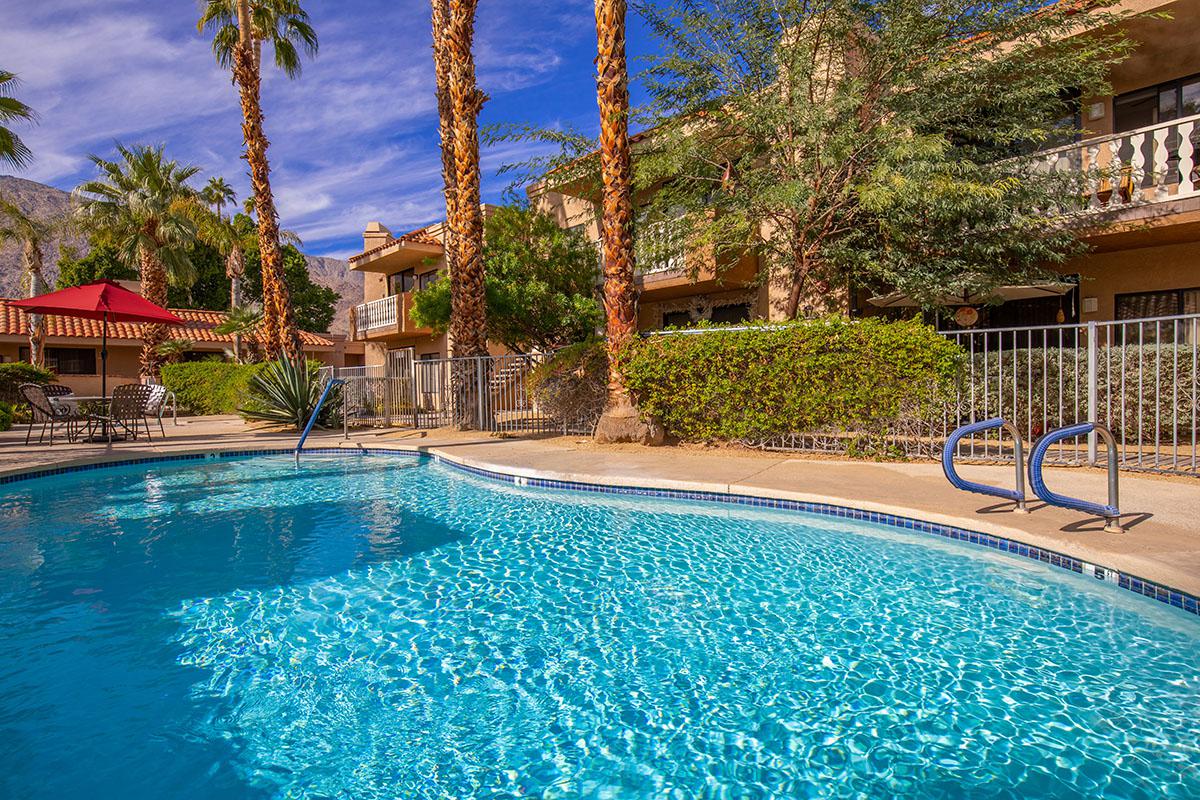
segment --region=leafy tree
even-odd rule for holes
[[[7,127],[8,123],[16,121],[32,121],[35,117],[34,112],[25,104],[12,96],[12,90],[20,83],[14,73],[0,69],[0,163],[19,168],[27,165],[33,159],[29,149],[17,134]]]
[[[191,165],[182,165],[165,157],[163,147],[135,146],[130,148],[117,144],[118,160],[112,161],[91,155],[101,177],[81,184],[75,191],[78,220],[85,229],[113,243],[120,258],[128,265],[137,265],[144,298],[163,307],[168,304],[168,285],[188,285],[195,276],[188,250],[196,241],[195,211],[197,194],[188,182],[200,169]],[[166,325],[147,325],[141,359],[142,376],[158,378],[161,361],[157,348],[167,337]]]
[[[230,70],[238,88],[243,118],[243,136],[253,192],[254,209],[257,220],[259,250],[262,254],[262,289],[265,293],[263,333],[267,352],[273,357],[283,354],[295,360],[302,355],[291,299],[288,294],[277,216],[270,180],[270,168],[267,155],[268,141],[264,130],[261,94],[263,44],[270,43],[276,66],[289,78],[296,78],[301,70],[301,49],[315,57],[319,41],[299,0],[202,0],[198,31],[209,30],[213,35],[212,48],[219,65]]]
[[[327,331],[334,317],[336,304],[339,297],[337,292],[312,281],[305,257],[295,245],[289,244],[282,247],[283,279],[292,300],[296,323],[300,329],[317,332]],[[263,303],[262,267],[258,252],[255,248],[246,254],[244,283],[245,301],[255,303]]]
[[[126,280],[135,280],[139,277],[136,268],[122,260],[115,245],[92,238],[86,255],[81,256],[73,248],[60,245],[56,288],[60,289],[81,285],[103,279],[115,281]]]
[[[487,310],[487,338],[501,342],[518,353],[534,348],[548,350],[590,338],[603,323],[603,314],[595,292],[597,253],[581,234],[562,229],[551,215],[524,207],[500,207],[485,223],[484,263]],[[416,323],[444,332],[449,328],[451,312],[450,281],[445,277],[415,295],[412,315]]]
[[[236,199],[236,194],[234,190],[223,177],[215,176],[210,178],[204,187],[200,192],[200,196],[203,201],[212,207],[218,218],[222,217],[222,210],[225,205],[232,205]]]
[[[953,0],[931,5],[923,0],[679,0],[672,5],[651,2],[639,7],[662,45],[646,76],[653,132],[639,153],[637,185],[656,190],[656,213],[671,217],[688,244],[722,255],[756,251],[767,278],[787,287],[786,315],[815,313],[847,283],[889,283],[931,306],[945,292],[977,291],[1042,275],[1046,263],[1061,263],[1077,250],[1076,238],[1054,211],[1076,203],[1077,184],[1063,176],[1037,174],[1019,159],[1004,158],[1062,131],[1064,90],[1076,89],[1085,97],[1105,92],[1108,70],[1127,55],[1131,45],[1111,24],[1110,0],[1089,4],[1089,36],[1079,36],[1080,7],[1069,3],[982,4]]]

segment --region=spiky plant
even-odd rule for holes
[[[12,92],[20,83],[15,73],[0,69],[0,162],[18,168],[25,167],[32,159],[32,153],[19,136],[7,126],[12,122],[29,122],[37,117],[31,108],[12,96]]]
[[[306,425],[318,402],[324,387],[320,374],[320,363],[313,361],[281,359],[269,363],[252,377],[249,383],[246,405],[238,410],[245,419],[266,422],[299,430]],[[327,398],[317,423],[322,427],[330,426],[340,412],[340,394],[336,386]]]

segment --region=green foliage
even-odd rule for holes
[[[319,372],[321,364],[315,361],[295,362],[285,359],[265,363],[250,379],[246,401],[239,411],[245,418],[287,426],[299,430],[306,424],[320,397],[323,387]],[[340,414],[340,392],[335,388],[326,400],[317,424],[322,427],[331,426]]]
[[[603,313],[595,294],[597,259],[596,251],[581,234],[562,229],[551,215],[520,206],[501,207],[486,221],[484,255],[488,337],[519,353],[535,348],[546,351],[592,337],[603,321]],[[412,315],[415,322],[443,333],[448,328],[450,315],[450,284],[447,276],[432,286],[415,294]]]
[[[339,296],[336,291],[316,283],[311,279],[305,257],[295,245],[289,244],[282,248],[284,271],[284,281],[289,291],[297,326],[303,330],[314,332],[324,332],[328,330],[335,313],[335,306]],[[256,246],[245,254],[244,300],[262,304],[262,282],[261,261]]]
[[[36,115],[30,107],[12,96],[12,91],[20,84],[16,74],[0,68],[0,164],[18,168],[28,165],[32,159],[32,154],[28,147],[18,135],[7,126],[10,122],[28,122],[34,120]]]
[[[17,390],[21,384],[30,383],[45,385],[55,381],[56,377],[51,371],[34,366],[30,363],[17,361],[0,364],[0,402],[17,403],[21,401]]]
[[[607,358],[603,341],[593,340],[564,347],[533,370],[529,377],[529,391],[534,402],[541,412],[550,416],[567,428],[582,432],[591,431],[602,413],[607,397]]]
[[[1106,94],[1108,70],[1128,55],[1132,45],[1112,22],[1111,0],[1088,4],[1089,36],[1077,36],[1082,16],[1075,4],[981,4],[960,0],[931,5],[923,0],[821,0],[815,3],[769,0],[708,4],[651,0],[639,7],[661,45],[644,79],[650,99],[646,124],[656,127],[635,149],[636,187],[654,191],[654,207],[677,221],[682,240],[726,254],[757,253],[767,276],[792,286],[792,314],[818,307],[836,286],[892,284],[930,305],[946,291],[986,291],[995,285],[1033,279],[1077,250],[1073,233],[1055,211],[1077,204],[1077,176],[1046,176],[1012,154],[1065,134],[1063,95],[1072,88],[1085,97]]]
[[[163,365],[161,373],[162,383],[167,389],[175,393],[180,411],[191,414],[235,414],[246,399],[250,380],[264,366],[260,364],[245,365],[215,361],[202,361]]]
[[[716,326],[707,333],[690,335],[658,335],[632,341],[619,357],[618,365],[643,412],[660,418],[668,433],[686,440],[759,442],[777,436],[818,432],[852,432],[871,436],[887,429],[905,415],[940,419],[954,391],[962,360],[962,349],[918,321],[889,322],[873,319],[850,321],[838,316],[783,325],[755,325],[746,330],[724,330]]]
[[[0,431],[7,431],[11,429],[14,421],[14,408],[13,404],[4,401],[0,401]]]
[[[137,270],[123,261],[114,245],[100,241],[93,237],[87,254],[81,257],[71,248],[60,246],[58,265],[59,272],[55,287],[59,289],[82,285],[103,279],[115,281],[139,279]]]

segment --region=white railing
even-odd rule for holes
[[[638,228],[635,243],[635,261],[637,272],[642,275],[685,270],[686,265],[685,251],[686,245],[686,230],[679,221],[670,219],[643,224]]]
[[[1030,158],[1039,170],[1052,173],[1084,173],[1084,182],[1081,211],[1085,213],[1154,203],[1200,195],[1200,168],[1197,157],[1200,146],[1200,114],[1120,133],[1095,138],[1032,154]]]
[[[355,306],[354,312],[354,326],[357,332],[365,332],[382,328],[393,328],[397,326],[398,296],[390,296]]]

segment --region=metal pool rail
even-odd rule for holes
[[[1052,431],[1042,438],[1035,446],[1031,455],[1029,467],[1030,483],[1035,494],[1045,503],[1104,517],[1106,532],[1124,533],[1120,520],[1118,488],[1119,472],[1116,441],[1113,435],[1106,427],[1090,422],[1085,422]],[[1103,439],[1108,451],[1108,504],[1104,505],[1055,493],[1046,486],[1042,470],[1046,455],[1052,445],[1064,439],[1094,433]]]
[[[310,416],[298,441],[294,453],[294,455],[297,465],[299,462],[300,453],[319,415],[324,403],[333,387],[341,385],[345,382],[343,379],[329,377],[327,380],[319,398]]]
[[[949,482],[957,489],[1007,499],[1016,502],[1016,513],[1027,513],[1024,472],[1023,440],[1016,427],[1002,418],[992,418],[960,427],[950,434],[943,450],[942,459],[943,470]],[[1015,490],[968,481],[957,474],[954,465],[954,460],[959,442],[965,437],[993,429],[1002,429],[1009,432],[1014,441],[1015,477]]]

